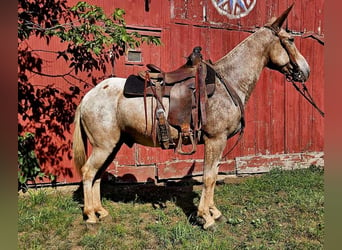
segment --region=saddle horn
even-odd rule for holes
[[[287,18],[289,13],[293,7],[294,6],[294,2],[290,7],[283,12],[271,25],[271,27],[275,29],[275,30],[279,30],[282,26],[284,22]]]

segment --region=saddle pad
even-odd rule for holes
[[[125,96],[128,97],[134,97],[143,96],[144,90],[145,81],[138,76],[134,75],[130,75],[127,79],[125,83],[124,89],[123,91]],[[149,82],[148,81],[147,86],[151,86],[151,83]]]
[[[210,84],[214,84],[215,82],[216,73],[214,69],[212,67],[208,67],[207,65],[206,69],[207,69],[205,82],[207,85]],[[208,94],[209,96],[209,93]]]

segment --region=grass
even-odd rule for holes
[[[18,199],[18,210],[19,214],[18,229],[18,243],[19,249],[323,249],[324,229],[324,205],[323,170],[315,167],[290,171],[275,170],[261,176],[243,178],[236,182],[217,185],[215,196],[217,206],[227,218],[227,223],[218,224],[215,231],[204,231],[198,226],[192,225],[190,215],[196,207],[199,201],[201,186],[188,184],[169,186],[134,185],[130,186],[119,186],[107,185],[103,191],[103,202],[110,214],[111,218],[93,227],[89,227],[83,222],[82,213],[81,189],[74,192],[64,192],[58,189],[45,189],[29,190],[28,194],[20,195]]]

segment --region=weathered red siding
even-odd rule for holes
[[[215,61],[222,57],[258,27],[262,26],[273,16],[277,16],[290,5],[292,1],[275,0],[257,1],[253,10],[246,16],[239,19],[231,19],[219,14],[213,5],[211,0],[165,0],[135,1],[131,0],[121,1],[116,0],[112,1],[97,0],[88,2],[102,7],[110,13],[117,7],[125,9],[127,25],[132,28],[142,28],[150,34],[160,36],[164,46],[159,47],[144,45],[140,48],[144,61],[140,64],[130,64],[126,62],[124,57],[118,60],[115,66],[115,75],[125,77],[144,69],[146,63],[154,63],[167,71],[175,69],[185,62],[185,58],[191,51],[194,46],[202,46],[204,58]],[[293,165],[297,163],[308,164],[322,164],[324,139],[324,121],[315,109],[302,98],[280,73],[265,69],[261,75],[258,83],[246,107],[246,130],[243,138],[238,145],[230,154],[223,158],[220,167],[220,173],[247,173],[265,171],[274,165]],[[150,148],[137,145],[130,148],[123,146],[112,166],[108,169],[108,173],[129,181],[142,181],[171,178],[179,178],[188,175],[196,175],[201,173],[202,167],[203,146],[200,146],[195,154],[190,156],[175,155],[172,150],[165,151],[158,148]],[[296,34],[296,44],[311,66],[311,74],[307,85],[319,107],[324,108],[324,71],[323,67],[324,55],[324,43],[320,42],[324,40],[323,22],[324,18],[324,0],[302,0],[296,2],[294,7],[288,18],[287,28]],[[78,181],[78,177],[60,176],[59,181]],[[232,147],[237,137],[228,140],[224,154]],[[66,160],[64,164],[72,166],[71,160]],[[149,11],[145,9],[145,3],[149,1]],[[76,2],[70,0],[70,5]]]

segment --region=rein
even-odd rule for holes
[[[242,102],[240,98],[237,94],[235,90],[230,85],[225,82],[223,78],[219,73],[215,71],[215,73],[219,79],[223,84],[230,95],[232,97],[234,104],[239,106],[241,114],[241,121],[240,119],[241,124],[239,136],[235,143],[234,144],[231,148],[223,157],[224,158],[229,154],[230,154],[240,141],[241,140],[244,133],[245,123],[244,108]],[[237,130],[236,133],[234,133],[228,137],[228,139],[235,135],[238,132]]]
[[[232,137],[238,132],[240,132],[237,140],[232,147],[223,157],[223,158],[227,156],[237,145],[242,138],[244,132],[245,124],[245,115],[243,104],[240,97],[238,95],[232,86],[224,80],[224,78],[214,69],[210,59],[209,62],[202,60],[203,63],[214,70],[215,74],[223,85],[232,99],[235,106],[239,106],[239,107],[241,114],[241,120],[240,118],[241,125],[240,129],[231,135],[228,136],[228,139]]]
[[[304,82],[302,82],[302,85],[303,89],[301,90],[298,85],[294,81],[290,79],[289,81],[293,83],[292,84],[299,93],[315,108],[320,114],[323,118],[325,115],[325,113],[317,106],[309,92]]]

